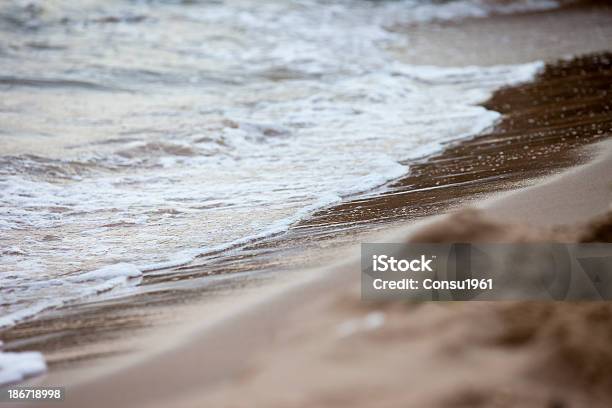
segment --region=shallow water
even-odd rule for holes
[[[163,267],[189,262],[194,256],[278,233],[322,207],[404,175],[409,169],[398,162],[435,153],[443,143],[474,135],[491,126],[500,115],[479,106],[497,88],[531,79],[542,64],[492,67],[442,68],[406,65],[397,61],[388,49],[409,46],[410,37],[388,29],[396,25],[553,7],[555,2],[522,1],[511,5],[482,0],[449,2],[371,1],[93,1],[50,0],[37,2],[11,1],[0,6],[0,303],[0,326],[11,325],[51,307],[121,286],[138,284],[141,273],[163,273]]]

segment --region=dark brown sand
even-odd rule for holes
[[[140,330],[152,327],[176,330],[171,324],[178,321],[194,324],[205,319],[211,311],[196,302],[205,297],[215,296],[233,302],[258,288],[258,284],[270,278],[270,274],[261,273],[259,280],[249,277],[218,281],[211,285],[201,283],[203,278],[213,273],[262,272],[271,271],[276,280],[279,272],[295,270],[304,265],[316,266],[336,257],[346,243],[356,242],[365,234],[429,215],[438,214],[450,208],[494,192],[509,189],[584,161],[594,153],[576,149],[610,135],[610,60],[608,55],[599,54],[570,63],[564,62],[550,66],[536,84],[498,92],[487,106],[505,114],[505,119],[495,131],[450,147],[443,153],[418,163],[411,163],[412,174],[392,185],[390,191],[368,200],[354,200],[317,214],[313,219],[294,227],[288,234],[238,250],[235,257],[210,264],[195,264],[178,270],[168,279],[149,278],[142,284],[151,289],[137,297],[100,301],[53,311],[2,334],[8,350],[38,349],[44,351],[53,373],[45,381],[56,381],[63,378],[70,384],[78,376],[91,374],[93,358],[149,348]],[[585,9],[566,11],[579,31],[609,33],[611,29],[600,21],[580,17]],[[550,29],[562,33],[546,14],[536,13],[534,18],[544,34]],[[74,362],[82,362],[83,369],[74,370],[76,375],[61,377],[61,368],[79,368]],[[448,318],[443,311],[440,322],[433,317],[429,335],[434,336],[436,327]],[[469,22],[448,27],[460,30],[482,22]],[[573,53],[583,49],[570,44],[563,49]],[[224,343],[228,353],[240,344]],[[491,34],[500,38],[508,34],[500,29]],[[345,314],[330,313],[330,319],[345,318]],[[518,29],[516,23],[508,23],[511,34]],[[214,367],[224,374],[222,361]],[[518,17],[507,17],[497,22],[513,21]],[[159,343],[157,335],[151,337],[151,343]],[[427,306],[426,309],[438,310],[439,306]],[[610,22],[609,10],[604,14]],[[160,384],[167,380],[161,375]],[[318,322],[306,326],[314,328]],[[158,377],[158,370],[150,374]],[[458,317],[458,323],[467,317]],[[384,361],[379,368],[384,371]]]
[[[318,213],[302,225],[326,225],[358,223],[432,215],[465,200],[506,189],[521,182],[543,176],[576,163],[576,148],[607,138],[612,130],[612,54],[597,54],[569,61],[561,61],[547,67],[534,83],[498,91],[484,106],[504,114],[504,119],[492,132],[483,134],[473,139],[450,146],[442,153],[418,163],[410,163],[410,175],[390,185],[390,190],[377,197],[351,201]]]

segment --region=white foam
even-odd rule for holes
[[[528,81],[532,80],[537,73],[541,71],[545,64],[541,61],[534,61],[536,62],[512,65],[499,65],[484,67],[475,66],[457,67],[440,67],[424,65],[418,65],[394,64],[394,72],[411,76],[418,79],[433,82],[451,83],[470,82],[476,78],[480,81],[485,83],[487,88],[491,86],[507,86],[519,84]]]
[[[541,11],[559,8],[559,2],[552,0],[516,0],[507,2],[491,0],[460,0],[434,4],[415,1],[416,7],[410,12],[410,20],[414,22],[448,21],[469,18],[482,18],[497,14],[513,14],[534,11]]]
[[[38,352],[4,352],[0,351],[0,385],[3,385],[17,383],[29,377],[35,376],[44,373],[47,368],[43,355]]]
[[[167,260],[143,265],[140,269],[144,272],[147,272],[172,268],[182,266],[188,264],[194,260],[196,256],[203,254],[207,252],[211,252],[211,250],[202,249],[200,250],[192,250],[182,251],[179,253],[170,256]]]
[[[24,308],[20,308],[15,311],[11,312],[0,317],[0,328],[7,328],[13,326],[17,323],[37,315],[43,311],[55,307],[59,306],[63,303],[59,301],[41,301],[37,302],[35,300],[32,304]]]
[[[139,277],[142,275],[142,271],[132,264],[124,263],[120,263],[116,264],[110,265],[92,271],[69,277],[70,280],[74,282],[81,282],[105,280],[107,281],[113,279],[123,279]]]
[[[378,311],[374,311],[369,313],[364,317],[345,320],[336,327],[336,332],[337,336],[342,338],[351,336],[360,332],[364,332],[376,330],[383,326],[385,321],[385,313]]]
[[[131,264],[121,263],[103,267],[92,271],[61,279],[46,279],[36,282],[27,281],[23,284],[26,290],[39,294],[39,298],[26,307],[21,307],[0,317],[0,328],[6,328],[37,315],[46,310],[59,307],[72,302],[126,285],[128,281],[142,276],[142,271]],[[42,291],[50,293],[50,297],[39,299]],[[64,296],[57,296],[56,291],[64,292]],[[15,290],[15,285],[10,289]]]

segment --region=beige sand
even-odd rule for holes
[[[499,317],[504,305],[483,303],[442,304],[438,303],[391,305],[364,304],[359,300],[358,261],[321,271],[313,281],[296,283],[275,294],[270,294],[197,334],[181,345],[111,374],[67,389],[67,406],[226,406],[244,407],[329,406],[548,406],[564,401],[572,406],[605,406],[607,400],[598,400],[600,395],[572,379],[571,372],[555,371],[555,381],[549,381],[540,347],[509,347],[501,340],[508,329]],[[592,217],[605,213],[612,198],[612,144],[598,144],[594,149],[603,152],[596,161],[569,171],[533,187],[517,191],[483,204],[480,216],[493,220],[520,220],[522,214],[536,214],[539,226],[557,225],[556,214],[564,214],[565,225],[583,222],[587,213]],[[446,216],[394,234],[397,239],[413,234],[416,227],[421,235],[449,221]],[[588,204],[577,203],[588,196]],[[508,211],[508,203],[512,203],[512,212]]]

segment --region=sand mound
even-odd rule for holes
[[[612,384],[612,314],[612,304],[608,302],[558,303],[531,303],[524,302],[503,307],[500,314],[505,324],[505,329],[499,339],[500,344],[512,347],[530,347],[538,351],[539,358],[533,362],[532,372],[544,379],[564,379],[568,383],[591,390],[595,388],[609,391]]]
[[[587,392],[596,391],[609,394],[612,383],[612,302],[582,302],[578,303],[556,302],[514,302],[495,304],[503,323],[503,329],[496,341],[498,346],[534,353],[534,358],[526,370],[538,380],[551,385],[560,382]],[[612,211],[583,224],[548,228],[540,228],[527,225],[500,223],[490,218],[481,210],[469,209],[460,211],[420,230],[410,238],[410,242],[499,242],[514,243],[552,241],[563,242],[612,242]]]
[[[490,243],[513,242],[531,242],[544,239],[551,231],[537,230],[528,226],[524,225],[501,223],[487,217],[482,211],[474,209],[466,209],[455,213],[440,221],[430,224],[417,232],[409,238],[409,242],[437,243],[450,242],[485,242]]]
[[[578,242],[612,242],[612,210],[600,217],[595,218],[595,219],[583,226],[582,231],[579,233]]]
[[[466,209],[457,212],[437,222],[430,224],[418,231],[409,238],[409,242],[435,243],[452,242],[518,243],[543,242],[612,242],[612,210],[583,224],[573,225],[562,225],[549,228],[537,227],[524,224],[515,224],[499,222],[487,216],[482,210]]]

